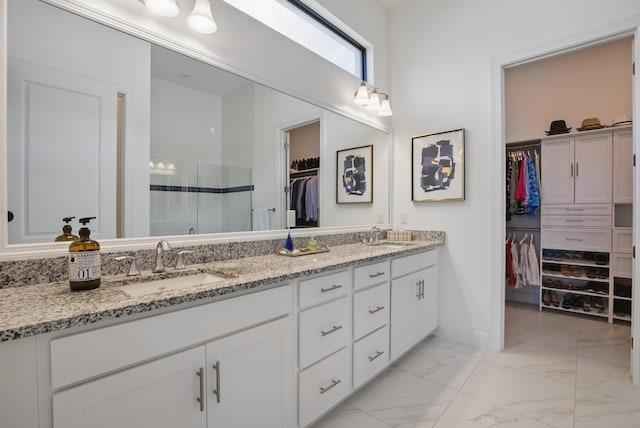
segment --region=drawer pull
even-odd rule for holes
[[[323,337],[333,333],[343,328],[342,327],[341,325],[334,325],[330,330],[322,331],[321,332],[321,336]]]
[[[369,314],[374,314],[384,309],[384,306],[378,306],[374,309],[369,309]]]
[[[342,285],[334,285],[328,288],[321,288],[321,293],[324,293],[339,289],[340,288],[342,288]]]
[[[196,374],[199,378],[199,396],[197,399],[200,405],[200,411],[203,412],[205,411],[205,391],[204,372],[204,368],[201,367],[197,373],[196,371]]]
[[[566,219],[565,221],[568,223],[579,223],[585,221],[582,219]]]
[[[220,378],[220,373],[221,369],[220,365],[220,361],[216,361],[215,365],[212,366],[213,368],[216,372],[216,389],[213,390],[213,392],[216,396],[217,397],[216,402],[219,403],[221,402]]]
[[[583,241],[583,239],[581,238],[564,238],[568,241]]]
[[[569,211],[582,211],[585,209],[581,208],[567,208],[564,210]]]
[[[373,278],[385,275],[385,272],[378,272],[374,274],[369,274],[369,277],[372,278]]]
[[[342,382],[341,381],[339,378],[338,380],[332,379],[331,383],[329,386],[325,387],[320,387],[320,394],[323,394],[327,392]]]
[[[384,354],[384,351],[378,351],[372,356],[368,356],[369,362],[371,362],[375,360]]]

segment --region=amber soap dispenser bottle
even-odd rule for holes
[[[63,233],[55,238],[55,242],[74,241],[78,240],[80,238],[77,236],[72,234],[72,228],[69,222],[76,217],[64,217],[63,220],[64,224],[62,229]]]
[[[72,291],[89,290],[99,287],[101,270],[100,247],[98,242],[90,238],[90,231],[86,224],[97,217],[86,217],[78,220],[83,225],[79,231],[79,239],[71,243],[69,247],[69,284]]]

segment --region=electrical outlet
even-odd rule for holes
[[[400,223],[403,224],[407,224],[408,221],[407,214],[406,212],[401,212],[400,215]]]
[[[385,219],[384,213],[382,212],[378,212],[377,217],[377,222],[380,224],[384,223]]]

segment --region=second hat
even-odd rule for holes
[[[600,129],[604,128],[604,126],[600,124],[600,122],[598,118],[587,118],[582,121],[582,124],[580,128],[577,128],[577,131],[584,131],[589,130]]]

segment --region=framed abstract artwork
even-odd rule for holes
[[[411,175],[412,179],[412,202],[464,201],[464,128],[455,130],[412,137]]]
[[[373,145],[365,146],[347,149],[337,151],[336,199],[336,203],[340,204],[361,203],[373,203]]]

